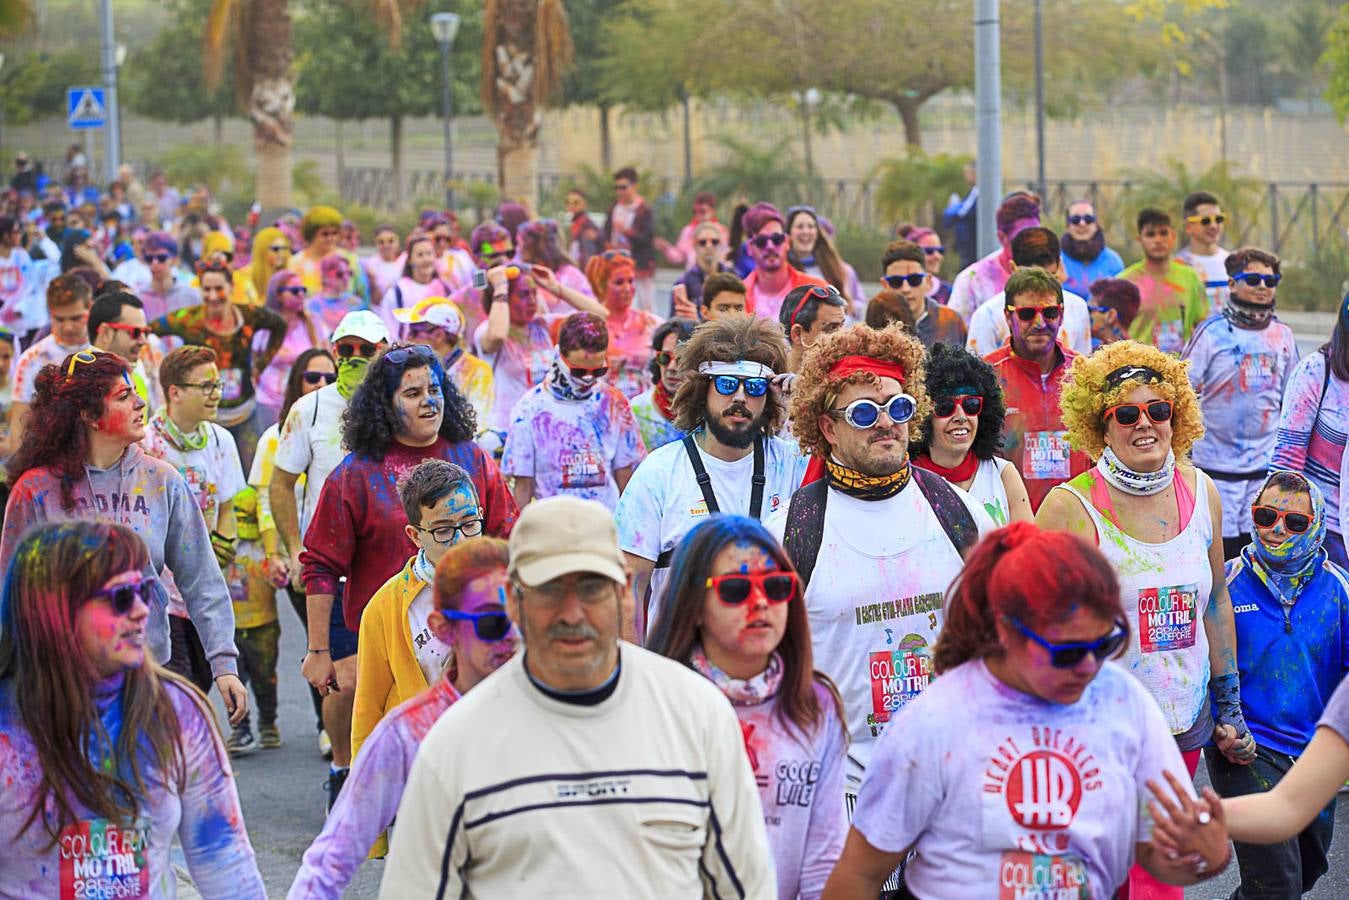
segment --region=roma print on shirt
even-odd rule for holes
[[[1008,735],[1001,741],[987,763],[982,781],[982,831],[985,848],[1002,851],[996,896],[1001,900],[1062,900],[1091,897],[1090,881],[1084,862],[1070,851],[1072,840],[1070,831],[1086,794],[1102,789],[1101,771],[1093,753],[1077,738],[1061,729],[1031,726],[1019,735]]]

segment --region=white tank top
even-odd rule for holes
[[[967,492],[981,504],[988,513],[995,526],[1000,527],[1007,524],[1009,519],[1009,502],[1001,475],[1003,469],[1011,464],[1007,460],[997,457],[981,460]]]
[[[1149,543],[1135,539],[1107,520],[1085,496],[1070,484],[1060,485],[1079,499],[1096,526],[1099,547],[1116,571],[1120,585],[1122,605],[1133,633],[1126,655],[1120,662],[1147,688],[1159,704],[1174,735],[1184,733],[1195,724],[1208,700],[1209,664],[1208,640],[1202,623],[1212,590],[1212,571],[1208,554],[1213,537],[1207,475],[1196,469],[1195,507],[1185,530],[1167,542]]]

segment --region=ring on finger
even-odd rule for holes
[[[1209,824],[1213,820],[1209,812],[1201,810],[1197,815],[1197,821],[1201,826]]]

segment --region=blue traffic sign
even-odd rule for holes
[[[77,87],[69,87],[67,91],[68,126],[73,129],[87,129],[104,127],[106,123],[106,114],[105,93],[102,87]]]

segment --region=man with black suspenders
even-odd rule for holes
[[[615,510],[621,547],[633,577],[633,610],[624,612],[624,636],[640,641],[650,620],[658,615],[670,552],[684,534],[705,516],[724,512],[764,519],[785,506],[801,482],[806,463],[794,441],[777,436],[786,417],[785,403],[769,384],[776,374],[786,371],[787,345],[779,323],[759,317],[734,315],[701,324],[681,352],[681,361],[689,375],[672,400],[674,423],[687,437],[654,450],[636,469]]]

